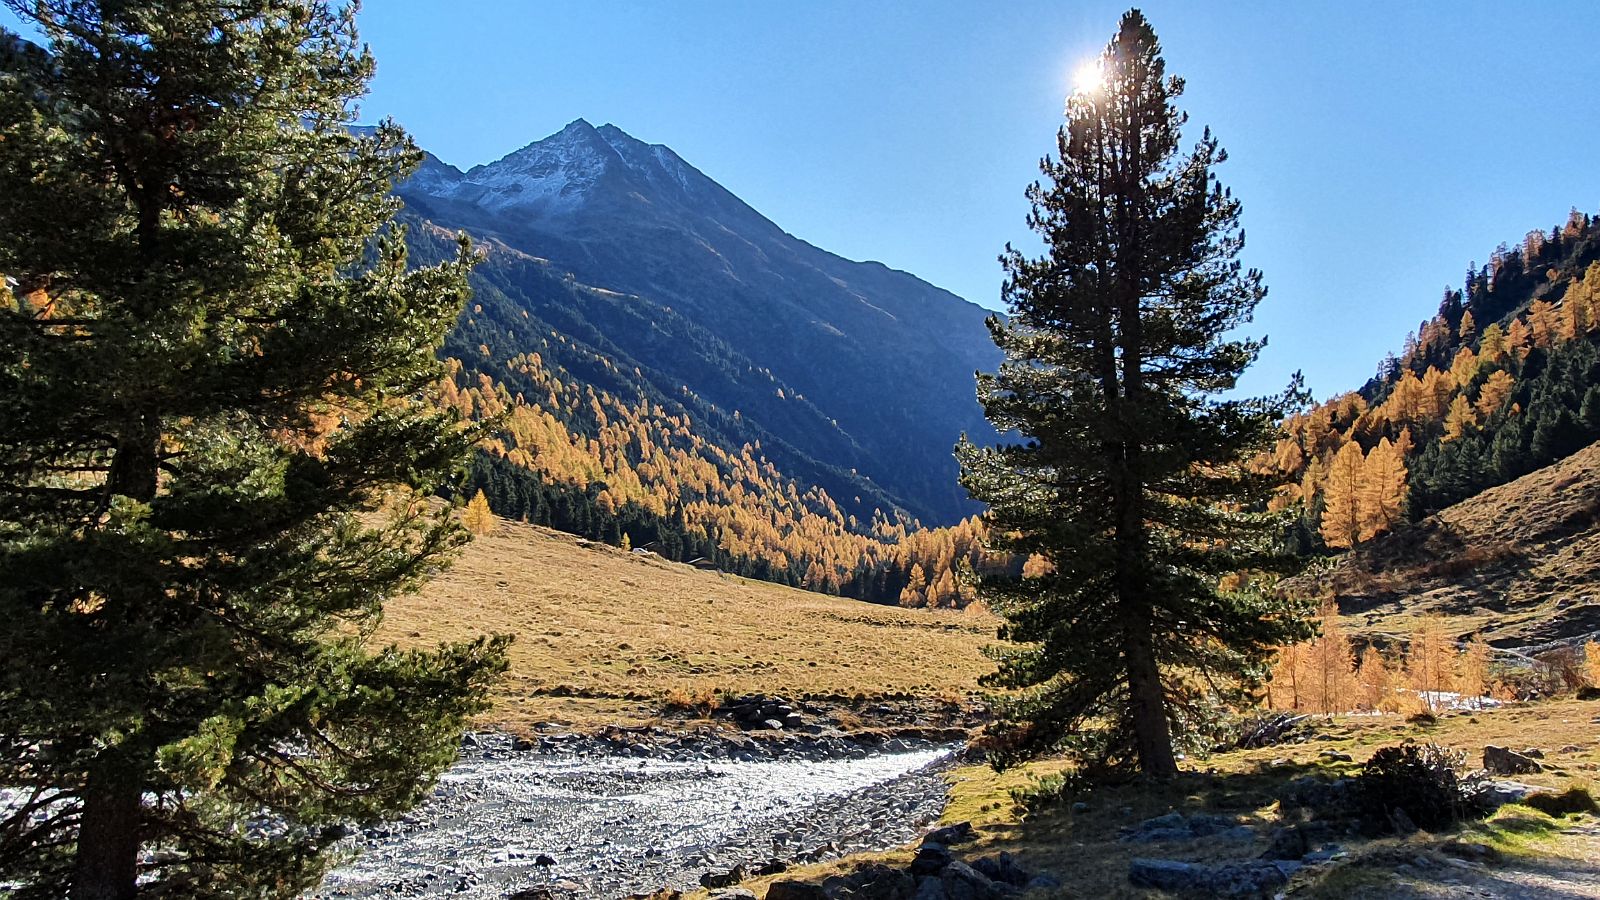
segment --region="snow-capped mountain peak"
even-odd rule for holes
[[[446,196],[500,213],[511,213],[520,218],[547,219],[575,211],[598,196],[632,197],[650,202],[691,202],[716,185],[665,146],[643,143],[610,123],[596,128],[580,117],[558,132],[515,151],[494,162],[473,167],[463,174],[440,163],[418,172],[418,187],[436,196]]]

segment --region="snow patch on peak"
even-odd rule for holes
[[[577,206],[608,172],[623,161],[586,120],[579,118],[557,133],[524,147],[495,162],[470,168],[454,193],[485,207],[499,211],[515,208],[548,214]]]

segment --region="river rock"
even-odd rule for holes
[[[1017,887],[1027,887],[1034,878],[1032,874],[1022,867],[1009,852],[1003,851],[997,855],[979,858],[972,861],[971,866],[993,881],[1007,884]]]
[[[788,869],[788,864],[782,860],[774,858],[754,869],[753,874],[759,877],[780,874],[784,872]]]
[[[736,865],[731,870],[724,872],[707,872],[702,874],[699,879],[701,885],[708,889],[726,888],[737,884],[745,879],[745,872],[742,866]]]
[[[925,841],[907,870],[914,876],[936,875],[952,862],[952,856],[943,844]]]
[[[928,833],[923,839],[923,844],[932,843],[948,847],[968,842],[975,839],[976,835],[970,821],[964,821],[939,828]]]

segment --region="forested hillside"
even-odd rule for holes
[[[1555,462],[1600,438],[1600,221],[1575,209],[1561,226],[1531,233],[1516,247],[1501,245],[1484,266],[1471,265],[1461,289],[1447,289],[1438,311],[1407,338],[1401,355],[1386,358],[1377,376],[1359,390],[1340,395],[1288,421],[1269,464],[1294,479],[1273,502],[1280,508],[1300,505],[1304,512],[1297,539],[1304,549],[1350,547],[1390,530],[1403,519],[1415,520]]]
[[[1011,558],[982,551],[982,525],[974,516],[947,527],[928,529],[909,517],[876,485],[856,473],[823,467],[737,411],[725,411],[685,388],[671,396],[654,388],[650,373],[608,338],[608,329],[627,328],[628,298],[551,273],[548,264],[493,241],[485,243],[473,300],[446,343],[450,378],[440,386],[439,400],[473,421],[496,421],[497,427],[475,458],[467,492],[481,491],[498,514],[682,561],[702,559],[725,571],[860,599],[914,606],[959,607],[972,599],[962,571],[1012,566]],[[452,240],[436,226],[413,220],[411,242],[425,257],[443,253]],[[523,302],[533,288],[540,292],[538,305]],[[525,293],[510,294],[499,286],[510,283]]]

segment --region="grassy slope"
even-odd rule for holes
[[[1340,560],[1329,574],[1300,581],[1300,588],[1332,593],[1356,630],[1376,634],[1404,635],[1417,615],[1436,613],[1451,617],[1451,628],[1462,635],[1480,631],[1494,645],[1507,648],[1534,646],[1600,632],[1600,443],[1562,461],[1457,504],[1429,518],[1372,541]]]
[[[978,649],[994,635],[994,620],[983,613],[911,611],[836,598],[692,568],[526,525],[499,522],[494,533],[474,540],[454,566],[419,595],[389,602],[380,638],[405,644],[428,644],[491,632],[513,632],[512,669],[500,688],[488,724],[524,730],[539,722],[558,721],[579,727],[646,722],[658,714],[669,691],[768,692],[790,697],[873,698],[897,694],[955,697],[972,690],[989,664]]]
[[[943,822],[972,821],[981,832],[978,843],[959,849],[969,858],[1007,849],[1028,865],[1054,872],[1068,884],[1061,896],[1090,898],[1163,896],[1130,887],[1126,879],[1129,860],[1137,856],[1212,862],[1256,857],[1265,847],[1264,836],[1248,846],[1212,838],[1176,843],[1132,844],[1119,842],[1117,828],[1172,811],[1229,814],[1265,833],[1279,820],[1275,794],[1284,781],[1305,773],[1353,774],[1375,749],[1411,738],[1443,744],[1467,753],[1469,766],[1478,764],[1485,743],[1544,749],[1551,771],[1517,779],[1554,790],[1573,784],[1591,786],[1600,771],[1600,703],[1563,700],[1471,713],[1449,713],[1431,727],[1411,726],[1397,716],[1351,716],[1323,723],[1308,742],[1219,754],[1189,763],[1194,771],[1167,785],[1140,784],[1100,788],[1084,798],[1089,809],[1077,814],[1062,806],[1024,819],[1008,792],[1030,786],[1039,775],[1062,770],[1061,762],[1044,762],[999,775],[983,765],[964,767],[951,774],[952,797]],[[1600,834],[1567,834],[1563,831],[1594,828],[1594,817],[1553,820],[1525,807],[1509,806],[1488,823],[1468,825],[1460,837],[1498,847],[1507,857],[1507,864],[1479,872],[1453,868],[1436,851],[1446,836],[1420,834],[1408,840],[1339,838],[1351,855],[1340,864],[1298,877],[1291,895],[1314,897],[1374,896],[1380,898],[1454,896],[1462,884],[1531,885],[1587,860],[1582,871],[1593,877],[1600,854]],[[872,858],[904,865],[912,856],[908,849],[815,866],[779,877],[819,879]],[[1397,863],[1420,855],[1435,865],[1416,874],[1396,874]],[[1600,895],[1598,886],[1593,893],[1493,893],[1488,896],[1568,897]],[[1353,763],[1331,762],[1318,758],[1324,749],[1349,753]],[[748,886],[760,895],[769,878]]]

